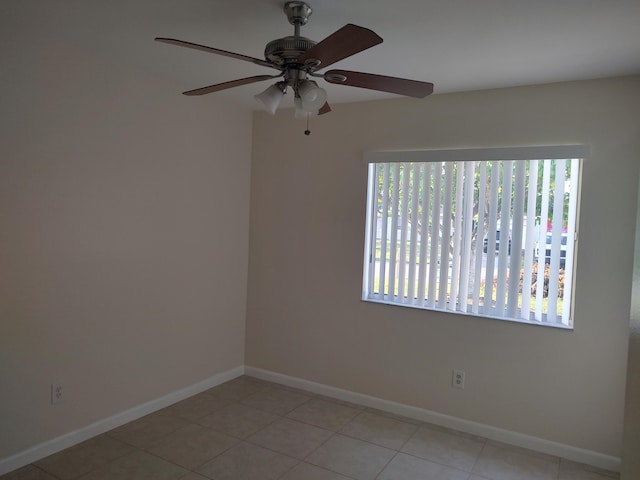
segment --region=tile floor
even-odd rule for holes
[[[617,474],[402,417],[244,376],[226,383],[3,476],[0,480],[173,480],[423,480],[609,480],[618,478]]]

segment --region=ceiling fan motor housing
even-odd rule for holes
[[[264,55],[267,60],[281,66],[291,63],[296,63],[297,59],[300,55],[314,46],[317,43],[305,37],[297,36],[289,36],[283,38],[277,39],[270,42],[266,45]]]
[[[293,36],[289,36],[271,41],[266,45],[264,54],[266,59],[279,66],[285,66],[298,63],[297,59],[300,55],[316,45],[316,42],[304,37],[300,36],[300,26],[306,24],[312,12],[310,6],[301,1],[287,1],[283,9],[287,17],[290,24],[294,25],[295,31]]]

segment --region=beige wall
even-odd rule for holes
[[[0,459],[243,364],[248,240],[251,114],[216,98],[189,99],[179,94],[181,88],[141,74],[134,66],[114,65],[77,47],[44,42],[37,62],[21,60],[18,50],[4,57],[0,84],[3,112],[0,123]],[[49,383],[62,382],[66,399],[56,407],[49,404]]]
[[[333,112],[312,122],[312,135],[303,136],[304,123],[292,119],[291,111],[279,112],[276,119],[260,112],[254,115],[249,282],[247,313],[246,364],[606,454],[620,457],[622,432],[628,332],[640,144],[640,78],[634,77],[432,96],[421,101],[403,99],[335,106]],[[366,188],[366,169],[361,156],[368,149],[441,148],[586,143],[592,146],[592,157],[584,161],[575,300],[575,331],[566,331],[478,318],[365,303],[360,300]],[[451,368],[463,368],[467,374],[465,391],[450,388]]]

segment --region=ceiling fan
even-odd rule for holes
[[[383,42],[382,38],[369,29],[351,24],[346,25],[324,39],[317,43],[300,35],[300,27],[306,24],[312,12],[311,7],[302,1],[289,1],[284,4],[284,11],[290,24],[294,25],[294,35],[273,40],[265,46],[265,60],[215,48],[170,38],[157,37],[157,41],[216,54],[249,62],[280,71],[274,75],[258,75],[225,82],[183,92],[186,95],[202,95],[244,85],[279,78],[283,78],[254,97],[263,103],[267,111],[274,115],[288,88],[293,90],[297,116],[328,113],[331,109],[328,104],[326,91],[315,82],[312,78],[321,78],[332,84],[345,85],[419,98],[425,97],[433,92],[433,84],[419,81],[373,74],[336,69],[320,73],[316,71]]]

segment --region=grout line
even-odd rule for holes
[[[307,462],[306,461],[310,456],[336,436],[336,432],[332,432],[334,433],[331,435],[324,441],[315,448],[308,454],[304,457],[303,461]],[[308,462],[306,463],[310,463],[312,462]]]
[[[488,443],[487,439],[484,439],[482,447],[480,451],[474,461],[470,471],[470,475],[474,474],[474,470],[476,466]]]
[[[40,471],[55,478],[55,479],[62,480],[60,476],[53,474],[55,473],[50,472],[43,468],[39,466],[34,463],[30,464],[28,464]],[[86,473],[81,476],[83,476],[90,472],[86,472]]]
[[[376,474],[375,479],[378,479],[380,476],[391,462],[400,454],[400,451],[395,451],[394,455],[388,460],[380,471]]]
[[[279,478],[275,480],[281,479],[285,476],[295,468],[303,462],[297,459],[293,459],[298,463],[296,463],[279,476],[277,477]],[[290,457],[288,458],[292,458],[294,457]]]
[[[403,448],[415,437],[420,430],[421,426],[417,425],[416,424],[415,429],[413,432],[401,446],[398,451],[404,453],[406,452],[403,452]]]

